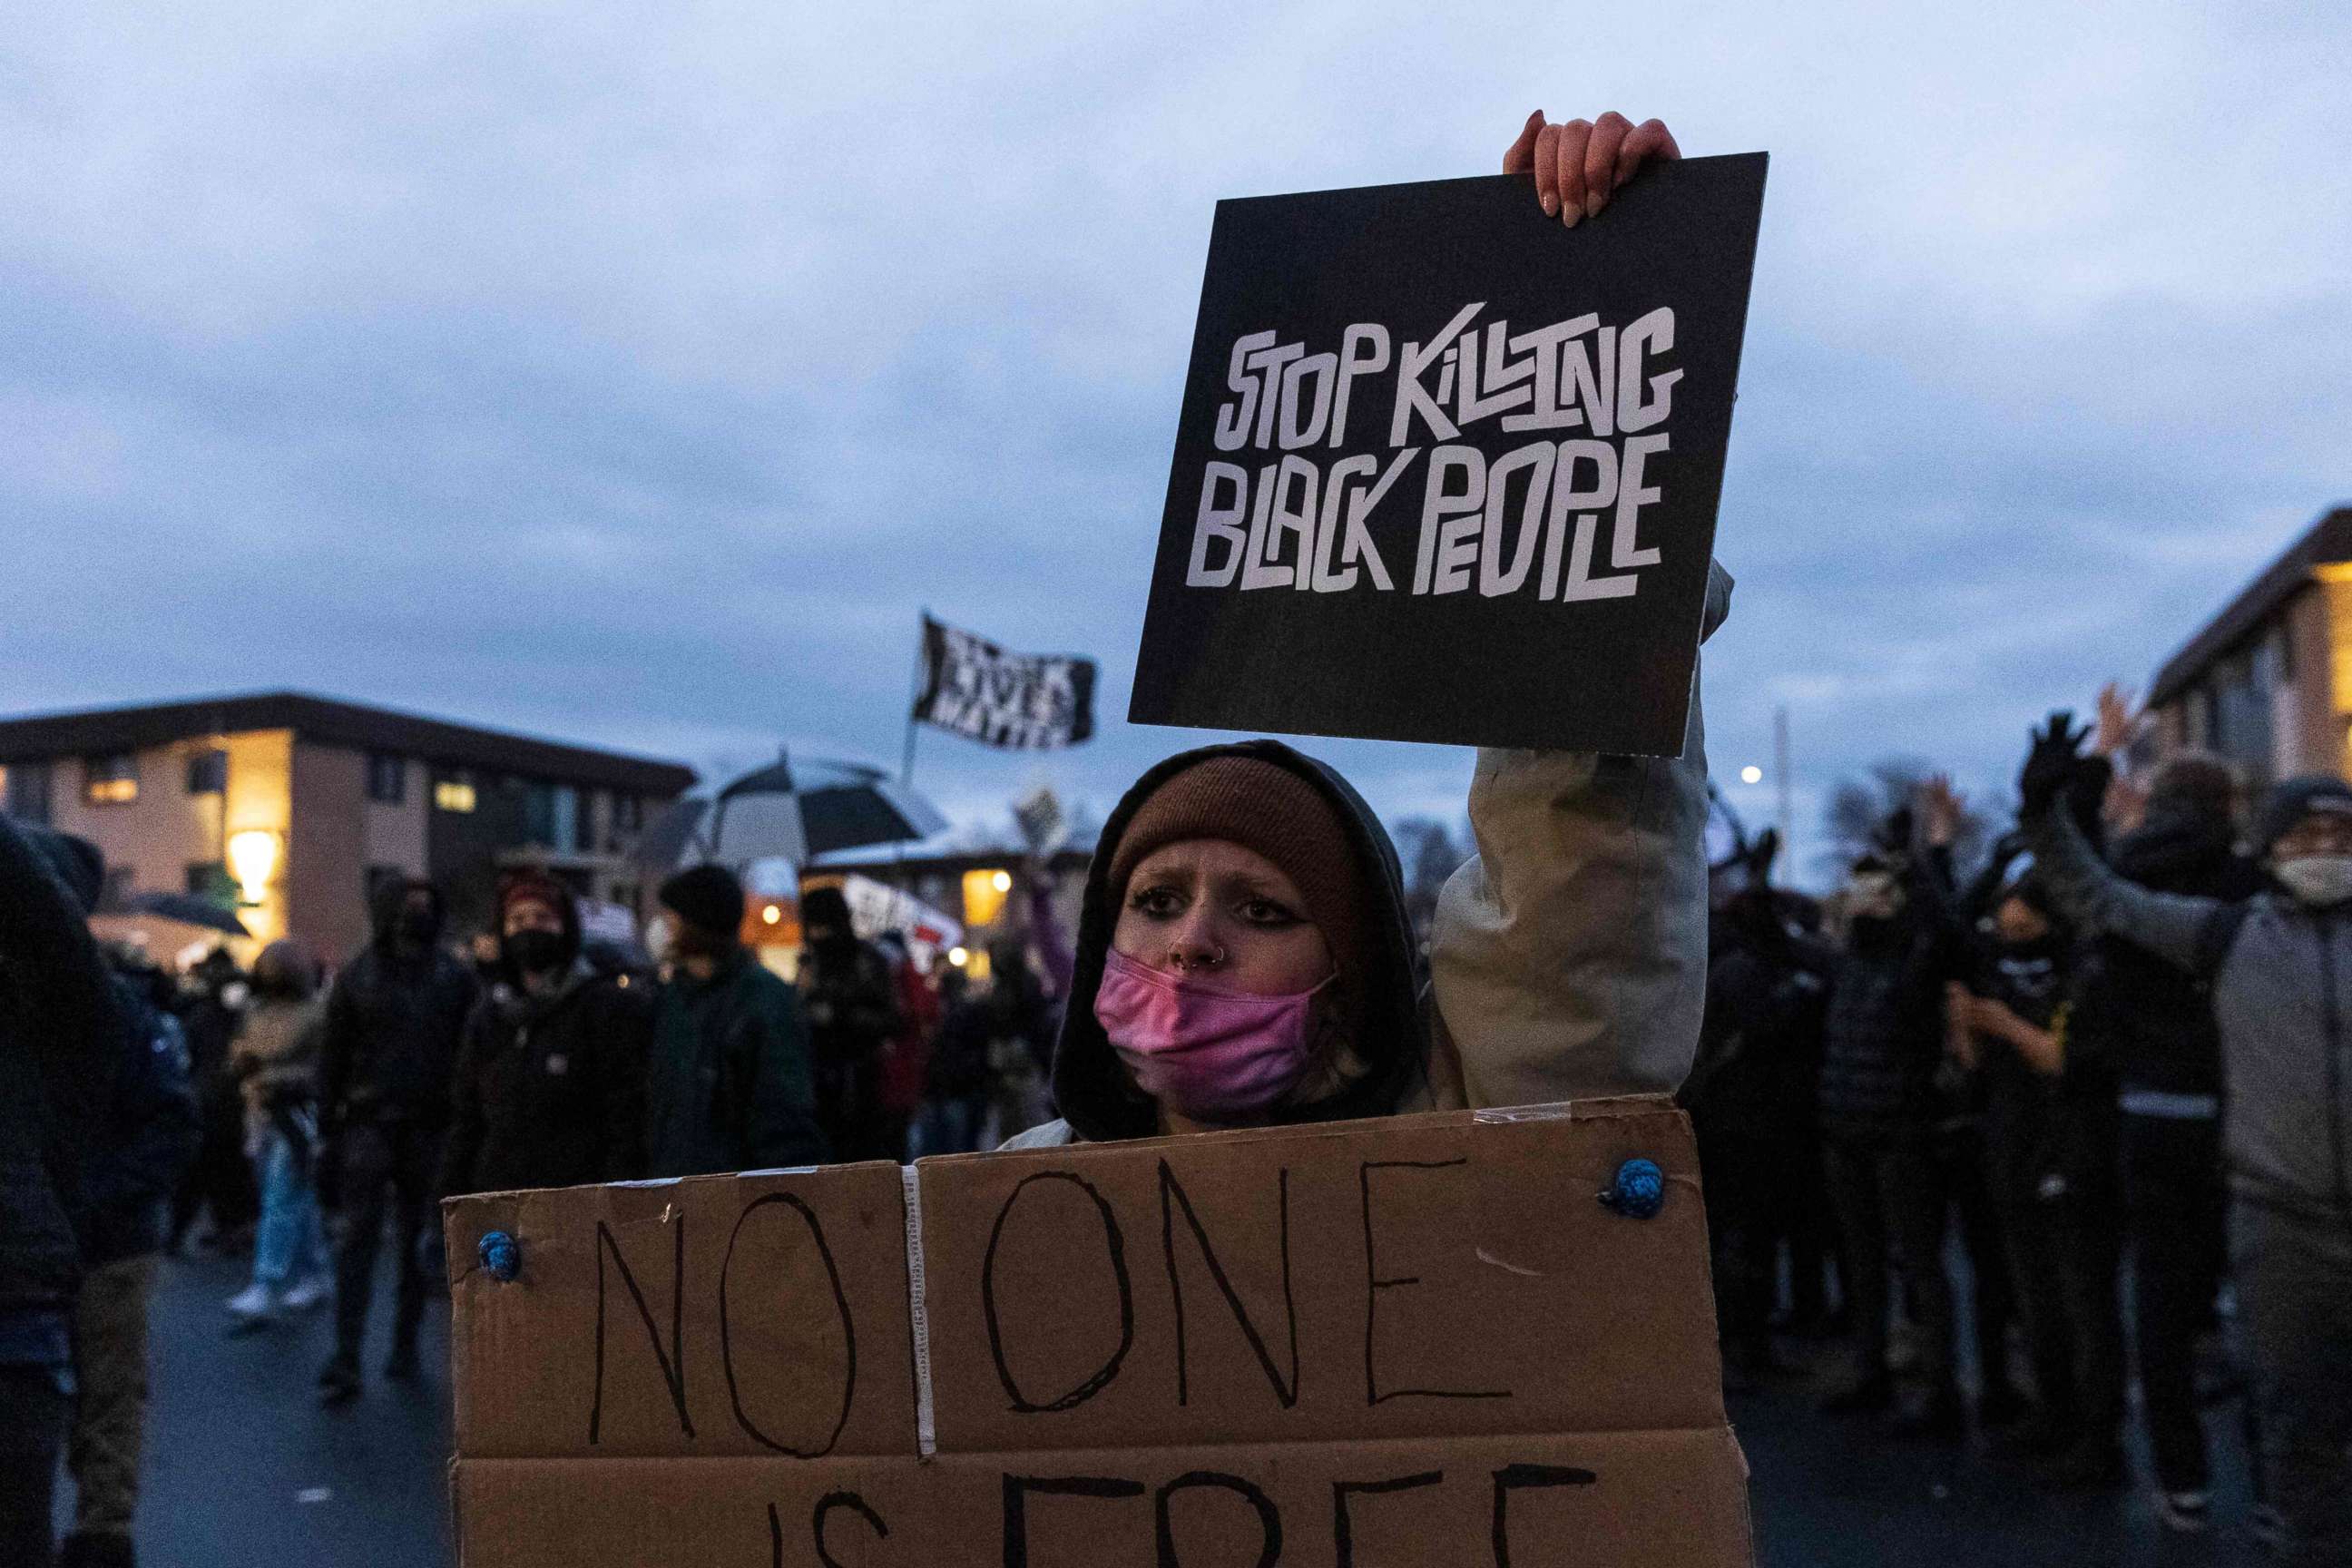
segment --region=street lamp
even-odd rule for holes
[[[1754,785],[1761,783],[1764,776],[1763,771],[1756,764],[1749,764],[1743,767],[1740,771],[1739,776],[1742,783],[1748,785]]]
[[[226,841],[226,852],[230,873],[238,885],[241,903],[248,907],[260,905],[266,899],[268,883],[278,868],[281,849],[278,834],[264,829],[248,829],[233,834]]]

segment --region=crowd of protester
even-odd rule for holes
[[[2021,775],[2016,825],[1969,866],[1955,860],[1969,811],[1945,779],[1931,779],[1886,816],[1832,896],[1817,901],[1770,885],[1771,836],[1719,878],[1700,1053],[1685,1089],[1705,1165],[1727,1380],[1760,1389],[1792,1369],[1779,1358],[1787,1337],[1842,1339],[1843,1356],[1821,1407],[1920,1441],[1961,1442],[1973,1427],[2055,1488],[2119,1488],[2132,1479],[2125,1439],[2136,1379],[2156,1517],[2182,1533],[2210,1528],[2213,1468],[2202,1407],[2242,1384],[2256,1532],[2305,1563],[2352,1563],[2352,1185],[2347,1185],[2346,986],[2352,978],[2352,790],[2336,777],[2293,779],[2252,798],[2229,763],[2192,752],[2131,765],[2132,722],[2111,697],[2093,751],[2061,715],[2038,735]],[[1974,1352],[1962,1377],[1960,1286]]]
[[[245,971],[220,947],[173,976],[131,948],[103,949],[89,933],[105,869],[92,845],[0,817],[0,1074],[13,1088],[0,1098],[0,1563],[104,1568],[131,1563],[146,1391],[147,1301],[161,1255],[196,1247],[251,1260],[248,1283],[225,1303],[228,1331],[243,1335],[332,1306],[334,1350],[318,1376],[321,1403],[339,1407],[360,1396],[378,1261],[389,1253],[396,1276],[383,1376],[417,1378],[419,1326],[436,1287],[437,1201],[451,1194],[972,1151],[1019,1133],[1051,1114],[1043,1086],[1058,1011],[1029,953],[1067,974],[1047,885],[1037,879],[1027,932],[992,943],[983,980],[942,963],[926,973],[894,932],[861,939],[836,888],[808,890],[796,984],[741,943],[745,891],[733,871],[696,866],[663,884],[654,953],[585,943],[572,893],[548,873],[522,868],[501,879],[494,929],[469,963],[448,939],[439,891],[420,879],[380,889],[369,945],[331,974],[298,939],[269,942]],[[73,1527],[59,1548],[49,1533],[59,1472],[74,1483]]]

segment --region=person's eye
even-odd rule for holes
[[[1172,918],[1181,912],[1182,901],[1176,890],[1165,885],[1155,885],[1132,891],[1129,900],[1129,908],[1153,920]]]
[[[1253,925],[1276,929],[1298,923],[1299,917],[1286,906],[1275,900],[1266,899],[1252,899],[1241,905],[1238,912],[1243,920]]]

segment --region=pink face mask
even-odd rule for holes
[[[1309,1026],[1312,999],[1330,980],[1303,993],[1263,996],[1219,990],[1140,964],[1111,950],[1096,995],[1094,1015],[1143,1092],[1184,1116],[1203,1121],[1234,1121],[1261,1114],[1279,1101],[1303,1077],[1310,1058]]]

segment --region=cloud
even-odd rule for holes
[[[1711,734],[1721,772],[1769,759],[1771,710],[1790,709],[1804,801],[1885,752],[1922,752],[1994,789],[2032,711],[2148,669],[2343,488],[2352,194],[2341,16],[2180,5],[1900,13],[1854,3],[1585,17],[1548,6],[893,7],[888,15],[712,3],[638,11],[424,4],[408,7],[217,5],[163,16],[100,4],[28,13],[0,58],[0,510],[9,520],[0,679],[12,709],[290,684],[691,758],[756,757],[781,741],[895,760],[920,606],[1024,647],[1101,656],[1106,732],[1090,749],[1039,763],[926,736],[919,774],[953,810],[991,815],[1040,768],[1099,805],[1184,735],[1120,724],[1212,205],[1217,197],[1488,169],[1528,108],[1661,113],[1693,153],[1766,147],[1776,155],[1718,548],[1742,587],[1707,662]],[[1468,759],[1447,749],[1317,742],[1391,813],[1457,810]],[[1769,815],[1772,787],[1731,785],[1743,812]]]

